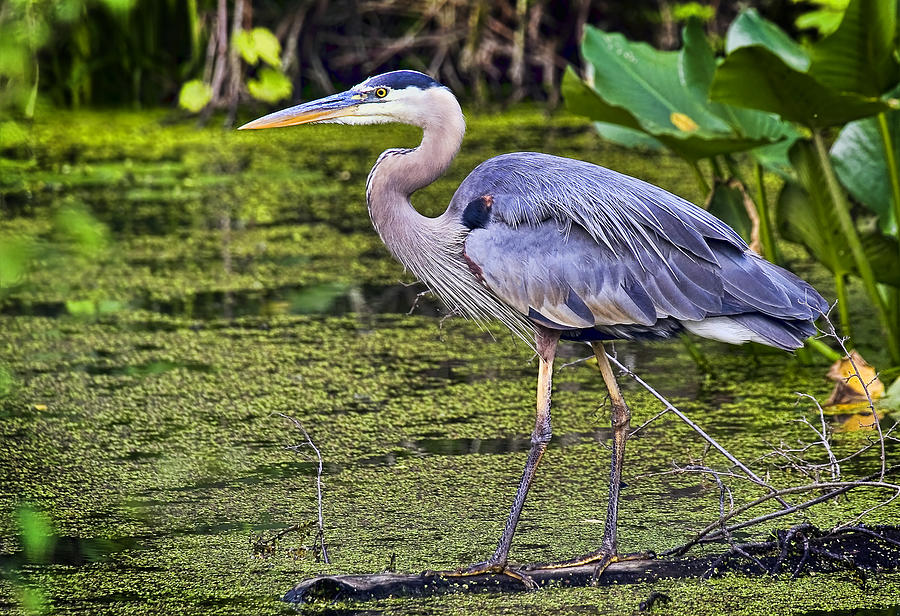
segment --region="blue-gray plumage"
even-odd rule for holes
[[[497,549],[487,561],[443,575],[469,575],[494,571],[534,584],[525,571],[507,566],[507,556],[534,472],[551,436],[550,407],[552,365],[560,338],[591,343],[611,399],[612,455],[606,522],[600,548],[583,556],[547,566],[560,567],[597,562],[597,576],[609,563],[624,558],[617,554],[616,530],[621,472],[630,413],[621,395],[601,341],[611,339],[665,338],[684,330],[705,337],[737,344],[752,341],[787,350],[799,348],[815,330],[813,322],[828,306],[810,285],[787,271],[762,259],[727,225],[704,210],[656,186],[590,163],[532,152],[504,154],[483,162],[461,183],[445,213],[433,219],[421,215],[410,205],[409,195],[441,176],[457,153],[465,130],[464,118],[453,93],[426,75],[413,71],[396,71],[370,78],[346,92],[270,114],[241,128],[266,128],[316,122],[355,124],[402,122],[423,128],[422,143],[415,149],[388,149],[378,158],[366,183],[366,198],[373,225],[392,254],[456,312],[480,322],[496,318],[536,348],[539,358],[537,418],[525,470]]]
[[[489,289],[507,303],[546,326],[566,332],[563,337],[606,339],[667,337],[683,329],[729,342],[755,341],[785,349],[796,349],[816,330],[811,321],[828,308],[821,296],[800,278],[758,257],[731,228],[704,210],[651,184],[586,162],[535,153],[520,152],[496,157],[481,164],[464,180],[451,201],[449,211],[458,211],[464,220],[479,216],[464,244],[465,255]],[[491,210],[474,207],[491,198]]]

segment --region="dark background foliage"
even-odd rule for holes
[[[571,3],[558,0],[218,0],[70,0],[68,13],[57,9],[47,16],[52,32],[37,54],[40,73],[39,89],[57,106],[103,105],[152,106],[173,104],[184,81],[194,78],[214,80],[217,49],[216,34],[226,19],[226,33],[233,29],[236,14],[243,30],[261,26],[273,31],[281,44],[282,69],[293,85],[293,99],[314,97],[357,82],[372,74],[399,68],[412,68],[430,73],[473,102],[513,102],[527,97],[558,103],[560,78],[567,64],[581,65],[578,47],[586,24],[624,33],[629,39],[649,42],[665,50],[679,47],[679,24],[692,14],[705,19],[709,35],[718,40],[741,7],[756,6],[764,16],[791,31],[796,16],[810,7],[783,0],[677,2],[670,0],[577,0]],[[235,102],[224,86],[213,98],[214,106],[223,107]],[[240,66],[241,80],[254,77],[256,67]]]

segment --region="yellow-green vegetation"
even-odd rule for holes
[[[482,559],[493,550],[521,471],[533,419],[534,367],[529,350],[498,327],[487,332],[454,318],[442,323],[429,303],[422,314],[405,315],[417,293],[369,228],[362,192],[367,170],[382,148],[415,143],[415,130],[376,127],[364,132],[325,126],[252,135],[166,124],[163,115],[60,114],[58,123],[35,126],[31,143],[2,151],[0,242],[16,237],[29,245],[17,278],[0,286],[0,612],[115,614],[287,614],[278,599],[293,583],[315,574],[383,571],[394,558],[400,571],[455,567]],[[796,405],[796,391],[827,396],[822,366],[804,366],[787,354],[702,343],[712,372],[700,372],[681,344],[617,345],[620,356],[743,459],[754,460],[778,443],[814,439],[794,418],[815,416],[808,404]],[[551,590],[513,596],[461,596],[307,608],[312,612],[630,614],[653,589],[672,596],[666,614],[768,614],[895,604],[900,575],[878,575],[862,590],[851,576],[830,575],[795,580],[739,577],[597,589]],[[608,421],[603,385],[594,368],[582,363],[557,372],[553,440],[528,500],[512,554],[519,561],[550,560],[597,548],[605,509]],[[697,458],[721,464],[684,425],[664,417],[629,444],[620,532],[623,551],[672,548],[716,516],[718,487],[698,477],[654,474]],[[589,128],[568,116],[549,119],[526,108],[514,114],[470,118],[471,135],[448,178],[415,197],[422,210],[437,213],[465,173],[491,153],[535,149],[601,162],[694,198],[693,180],[680,161],[658,154],[638,155],[599,145]],[[254,539],[316,518],[315,459],[310,452],[284,449],[305,439],[277,412],[301,420],[324,455],[324,518],[332,565],[314,561],[311,535],[287,535],[268,559],[253,556]],[[878,502],[877,494],[860,492],[778,526],[807,520],[826,527]],[[637,425],[661,409],[649,394],[625,382]],[[835,436],[835,453],[857,450],[868,435],[844,432]],[[771,466],[771,480],[781,486],[802,482],[804,478]],[[877,510],[867,524],[895,522],[897,507]],[[734,497],[742,502],[761,493],[748,484],[736,483]],[[876,465],[875,450],[855,461],[858,469]],[[564,348],[562,365],[583,353],[574,345]]]

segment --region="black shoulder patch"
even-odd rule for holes
[[[491,210],[493,203],[493,198],[489,195],[484,195],[469,202],[463,211],[462,216],[462,224],[471,230],[473,229],[486,227],[491,217]]]
[[[433,87],[440,87],[442,85],[429,76],[417,71],[405,70],[398,70],[375,76],[366,81],[366,85],[373,87],[383,86],[393,89],[403,89],[409,87],[415,87],[423,90]]]

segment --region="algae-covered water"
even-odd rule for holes
[[[291,611],[279,597],[302,578],[319,574],[451,568],[483,559],[493,551],[521,471],[533,421],[535,363],[528,348],[497,327],[487,332],[443,313],[390,258],[369,225],[362,194],[367,170],[383,148],[416,144],[415,129],[311,127],[251,134],[194,128],[159,114],[63,113],[0,147],[0,611],[14,613],[173,614],[270,614]],[[824,360],[805,365],[787,354],[698,342],[707,366],[701,370],[681,342],[616,345],[620,357],[740,457],[755,461],[779,444],[815,440],[797,418],[814,416],[808,401],[797,405],[797,391],[827,397]],[[855,576],[835,574],[791,579],[722,578],[587,589],[551,589],[511,596],[460,596],[304,607],[310,612],[391,614],[462,613],[618,614],[634,612],[652,590],[672,598],[659,613],[758,614],[888,608],[899,603],[900,575],[880,575],[861,588]],[[556,371],[553,439],[525,508],[511,557],[518,562],[559,559],[598,547],[608,471],[608,410],[596,368],[581,363]],[[663,550],[681,543],[718,512],[718,488],[699,477],[656,474],[693,460],[724,467],[685,426],[663,417],[629,443],[620,527],[622,551]],[[509,114],[470,117],[470,135],[447,177],[413,199],[426,214],[441,212],[456,185],[479,160],[500,152],[531,149],[591,160],[649,180],[694,200],[701,198],[688,169],[677,159],[604,147],[581,120],[523,109]],[[317,463],[301,432],[279,414],[299,419],[323,455],[323,514],[331,565],[317,561],[314,550]],[[787,521],[832,525],[877,502],[879,495],[859,493]],[[662,409],[648,393],[622,379],[637,425]],[[785,246],[794,268],[828,293],[827,277]],[[804,482],[802,477],[759,461],[754,466],[779,486]],[[859,432],[837,432],[835,450],[852,451],[869,437]],[[897,521],[897,507],[880,509],[865,520],[871,524]],[[295,524],[268,553],[253,544]],[[560,366],[587,353],[575,345],[564,348]],[[759,492],[737,481],[734,498],[745,501]],[[846,472],[863,472],[876,458],[863,455]]]

